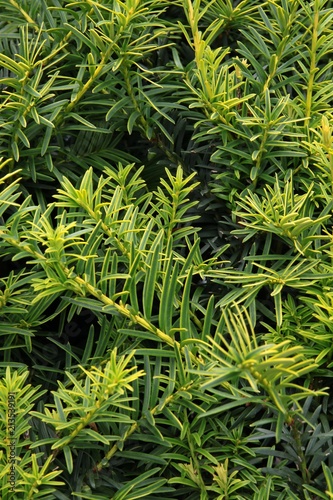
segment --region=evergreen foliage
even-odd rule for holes
[[[332,86],[333,8],[331,0],[173,0],[0,0],[0,352],[0,495],[3,500],[47,499],[133,500],[138,498],[197,500],[312,500],[333,498],[333,409],[331,400],[333,377],[333,270],[332,211],[333,205]],[[9,481],[15,463],[15,488]]]

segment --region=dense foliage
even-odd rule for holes
[[[333,411],[331,395],[333,380],[333,244],[332,227],[333,187],[332,104],[333,90],[333,6],[331,0],[173,0],[0,0],[0,260],[0,350],[0,488],[2,500],[50,499],[133,500],[137,498],[203,500],[333,499]],[[9,481],[15,464],[15,488]]]

